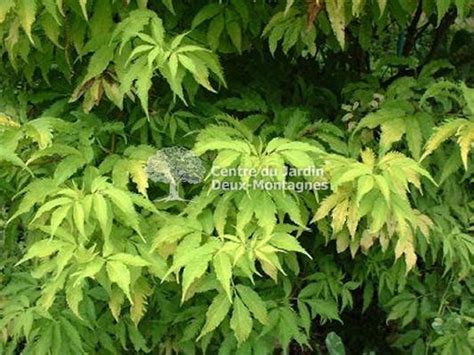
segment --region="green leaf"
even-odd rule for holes
[[[244,28],[248,25],[250,17],[249,11],[248,4],[245,0],[231,0],[232,5],[236,11],[240,16],[242,20],[243,26]]]
[[[114,55],[114,46],[110,45],[105,45],[100,47],[97,51],[95,51],[90,60],[87,68],[87,72],[85,77],[83,81],[84,84],[89,80],[101,74],[105,71],[112,59]]]
[[[217,328],[224,319],[229,311],[231,306],[231,303],[225,293],[220,293],[215,297],[210,305],[206,314],[206,321],[197,340],[198,341],[205,335]]]
[[[31,43],[33,43],[33,39],[31,33],[32,26],[34,22],[37,8],[36,0],[17,0],[17,12],[21,25],[26,33]]]
[[[420,125],[417,116],[405,120],[406,132],[407,144],[411,154],[415,160],[419,160],[421,155],[422,138],[422,133]]]
[[[372,216],[371,232],[374,233],[380,230],[387,221],[389,214],[389,210],[386,202],[383,198],[379,197],[374,203],[371,216]]]
[[[230,301],[232,300],[231,284],[232,274],[232,264],[230,256],[224,252],[219,252],[214,256],[213,260],[213,264],[217,279],[220,282]]]
[[[50,15],[46,14],[41,17],[41,24],[47,37],[54,43],[57,47],[62,48],[61,44],[59,42],[59,37],[61,33],[61,28],[57,21]]]
[[[230,327],[234,332],[235,337],[236,337],[239,344],[247,340],[249,336],[252,329],[252,319],[249,311],[239,297],[235,297],[232,316],[230,322]]]
[[[139,322],[143,317],[145,315],[147,303],[147,296],[151,295],[151,290],[146,281],[141,277],[136,283],[133,289],[132,296],[133,300],[133,304],[130,309],[130,316],[136,327]]]
[[[455,134],[458,129],[467,121],[463,119],[456,119],[458,120],[449,121],[441,126],[437,128],[434,134],[430,137],[426,143],[425,147],[425,151],[420,159],[422,160],[432,153],[435,150],[445,141]]]
[[[277,232],[278,233],[274,233],[269,241],[269,243],[278,248],[287,251],[293,251],[305,254],[311,259],[313,259],[300,244],[297,239],[289,234]]]
[[[374,179],[372,176],[368,175],[363,175],[365,176],[361,176],[358,180],[357,187],[357,194],[356,201],[357,205],[358,205],[364,196],[373,189],[374,185]]]
[[[215,16],[224,8],[222,4],[212,3],[201,8],[199,12],[197,13],[192,22],[191,27],[193,29],[198,26],[202,23],[214,17]]]
[[[57,209],[52,213],[50,222],[51,226],[50,235],[53,236],[55,235],[57,230],[67,216],[69,212],[72,207],[72,204],[68,204],[70,205],[63,206]]]
[[[325,2],[327,11],[331,25],[338,41],[342,49],[345,47],[345,0],[326,0]]]
[[[390,190],[388,185],[387,182],[383,176],[379,175],[375,175],[374,178],[379,190],[380,190],[388,205],[390,202]]]
[[[355,163],[348,166],[346,171],[341,175],[331,180],[331,186],[335,191],[339,185],[352,181],[364,175],[370,175],[372,172],[370,168],[367,165],[359,163]]]
[[[74,283],[74,285],[78,285],[83,279],[88,278],[93,278],[97,273],[101,271],[104,264],[104,260],[102,258],[96,257],[95,258],[80,268],[80,270],[75,273],[71,275],[77,278],[76,279]]]
[[[63,197],[61,198],[57,198],[50,201],[44,204],[39,208],[31,222],[32,223],[33,223],[44,214],[57,207],[60,206],[68,205],[72,203],[72,199],[71,199],[67,197]]]
[[[380,145],[381,149],[388,150],[394,142],[398,142],[401,138],[405,132],[406,128],[405,124],[405,120],[401,118],[396,118],[386,122],[382,126],[382,131],[380,139]]]
[[[108,240],[111,232],[111,225],[110,220],[108,203],[101,193],[95,193],[93,199],[93,208],[95,217],[98,221],[103,234],[105,240]]]
[[[0,24],[4,22],[6,17],[10,11],[14,6],[15,3],[14,0],[3,0],[0,4]]]
[[[140,100],[141,105],[148,118],[148,109],[149,91],[152,85],[152,81],[153,71],[149,66],[146,66],[139,74],[136,81],[136,89],[137,95]]]
[[[269,41],[269,49],[271,54],[274,55],[278,45],[278,41],[280,41],[284,34],[287,29],[287,28],[286,24],[280,24],[274,28],[271,32],[269,36],[268,43]]]
[[[263,229],[266,235],[271,234],[276,224],[276,207],[273,201],[270,197],[268,193],[264,191],[259,191],[258,194],[254,195],[252,200],[256,201],[253,204],[255,216],[257,220],[257,224]],[[247,208],[251,208],[248,205]],[[259,203],[255,203],[257,201]]]
[[[309,155],[303,151],[293,150],[284,150],[279,152],[279,153],[288,163],[297,168],[302,169],[313,167],[314,165],[313,159],[311,159]]]
[[[110,293],[109,291],[110,296],[108,304],[110,310],[114,318],[118,323],[119,319],[120,313],[125,299],[124,294],[121,290],[116,287],[112,287]]]
[[[387,0],[377,0],[379,7],[381,16],[382,16],[385,10],[387,2]]]
[[[474,116],[474,88],[469,88],[463,81],[460,85],[464,98],[466,102],[466,106],[467,110],[470,114]]]
[[[61,249],[65,244],[64,242],[53,240],[42,240],[33,244],[28,250],[26,254],[16,265],[18,265],[30,259],[35,258],[42,258],[47,257],[53,254]]]
[[[219,199],[217,203],[214,211],[213,218],[214,226],[219,236],[225,234],[225,227],[227,220],[228,216],[227,215],[230,207],[232,194],[226,194],[225,196]]]
[[[221,35],[224,29],[225,23],[224,16],[223,14],[219,14],[212,19],[209,26],[207,34],[207,41],[209,45],[210,48],[214,51],[218,48],[220,40]]]
[[[85,228],[84,230],[85,222],[84,209],[82,204],[80,202],[76,201],[74,204],[73,211],[73,216],[75,225],[81,236],[85,237]]]
[[[81,316],[79,310],[79,305],[82,300],[83,300],[83,293],[82,289],[83,287],[83,283],[81,282],[77,284],[73,284],[72,282],[69,282],[66,287],[65,290],[66,297],[66,301],[69,307],[72,311],[77,317],[81,318]]]
[[[148,176],[145,170],[145,162],[140,161],[136,160],[129,160],[129,164],[130,174],[132,177],[132,181],[137,185],[137,189],[143,196],[147,196],[146,190],[148,189]]]
[[[441,21],[448,10],[452,1],[453,0],[436,0],[435,3],[436,3],[437,11],[437,20],[438,26],[440,25]]]
[[[312,310],[312,312],[319,315],[323,318],[334,320],[340,320],[337,305],[334,301],[318,299],[306,299],[305,302],[309,304]]]
[[[82,167],[87,163],[82,156],[78,155],[70,155],[63,159],[56,167],[54,174],[54,180],[57,185],[61,184],[72,176]]]
[[[232,42],[232,43],[238,51],[240,54],[242,50],[242,31],[240,25],[237,21],[233,20],[235,21],[227,21],[226,24],[226,30]]]
[[[115,261],[117,261],[126,265],[140,267],[146,266],[150,264],[150,263],[145,260],[141,257],[137,255],[135,255],[124,253],[118,253],[112,255],[108,257],[108,260]]]
[[[282,211],[287,214],[293,222],[302,227],[304,227],[305,223],[302,218],[300,209],[298,205],[298,200],[294,199],[290,194],[283,191],[272,191],[272,197],[276,205],[277,209]]]
[[[208,252],[202,254],[198,252],[196,253],[196,257],[192,257],[188,260],[184,259],[183,264],[186,263],[183,273],[182,284],[182,301],[183,303],[187,296],[187,292],[194,281],[204,275],[208,268],[209,261],[211,260],[212,254]],[[173,269],[177,266],[173,265]]]
[[[87,1],[89,0],[79,0],[80,8],[81,6],[82,13],[85,19],[88,20],[87,7]]]
[[[335,332],[330,332],[326,337],[325,342],[329,355],[345,355],[345,349],[341,339]]]
[[[285,17],[288,13],[288,12],[293,5],[294,4],[294,0],[287,0],[286,3],[285,9],[284,11]]]
[[[130,285],[131,277],[130,272],[127,266],[121,262],[115,261],[108,261],[106,265],[107,275],[108,273],[109,278],[112,283],[116,283],[119,287],[124,293],[132,304],[133,302],[130,292]]]
[[[162,0],[164,5],[165,5],[168,10],[173,14],[175,14],[174,6],[173,5],[173,0]]]
[[[83,347],[83,343],[84,343],[76,327],[73,326],[65,317],[61,316],[59,318],[60,320],[61,328],[69,341],[70,341],[70,347],[72,344],[72,349],[74,349],[79,353],[84,353]]]
[[[123,213],[126,218],[125,222],[141,235],[139,228],[138,215],[135,210],[132,200],[129,195],[125,192],[119,189],[111,187],[111,188],[104,190],[103,189],[103,193],[107,195],[112,201],[115,206]]]
[[[265,324],[269,324],[269,319],[265,303],[260,297],[258,293],[246,286],[242,285],[237,285],[236,288],[240,297],[245,305],[252,313],[255,319],[257,319],[260,323]]]

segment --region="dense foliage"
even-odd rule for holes
[[[472,0],[226,0],[222,1],[148,0],[1,0],[0,5],[0,258],[0,353],[5,354],[123,354],[127,353],[200,354],[344,353],[467,354],[474,353],[474,165],[469,155],[474,143],[474,25]],[[275,175],[210,176],[223,169],[273,169]],[[228,189],[212,186],[247,186],[258,179],[289,189]],[[323,176],[291,176],[289,168],[302,169],[319,167]]]

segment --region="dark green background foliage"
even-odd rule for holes
[[[0,255],[0,354],[123,354],[127,353],[182,354],[469,354],[474,352],[474,190],[471,151],[474,141],[474,25],[472,0],[381,0],[195,1],[173,0],[1,0],[0,5]],[[313,191],[212,191],[211,177],[197,184],[176,183],[181,200],[166,200],[169,184],[148,179],[145,162],[161,148],[177,146],[191,149],[209,168],[272,168],[279,174],[262,179],[292,183],[329,181],[329,189]],[[324,168],[325,177],[284,176],[285,167],[303,168],[311,166]],[[253,176],[218,177],[227,182],[252,182]]]

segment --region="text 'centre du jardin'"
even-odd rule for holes
[[[312,166],[301,168],[294,168],[285,166],[283,170],[274,168],[266,167],[261,169],[240,167],[234,168],[226,168],[212,167],[210,174],[212,178],[211,187],[212,190],[223,190],[227,191],[232,190],[289,190],[299,192],[311,190],[327,190],[329,187],[329,183],[323,180],[324,176],[324,169]],[[290,177],[303,177],[306,181],[300,181],[286,180]],[[241,181],[228,181],[222,179],[224,178],[231,178],[234,177],[240,177]],[[313,180],[318,179],[318,181]]]

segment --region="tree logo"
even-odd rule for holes
[[[181,182],[186,182],[192,184],[196,184],[202,181],[204,177],[205,171],[202,160],[198,157],[190,150],[180,146],[175,147],[166,147],[159,150],[147,160],[146,171],[150,180],[156,182],[161,182],[169,184],[169,194],[164,200],[184,200],[178,195],[177,185]]]

